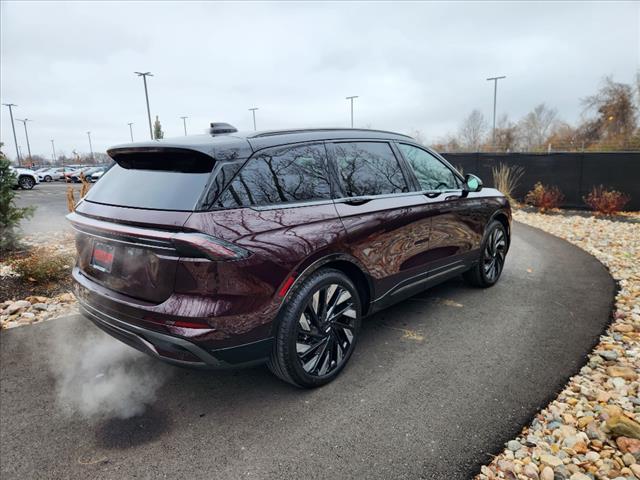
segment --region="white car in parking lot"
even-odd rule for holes
[[[19,187],[25,190],[29,190],[39,183],[38,173],[37,175],[33,170],[19,167],[17,168],[11,166],[10,169],[15,175],[16,181],[15,187]]]
[[[65,167],[55,167],[53,168],[45,169],[42,171],[37,171],[38,177],[41,182],[48,182],[60,180],[64,176]]]

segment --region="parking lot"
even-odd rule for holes
[[[17,190],[16,199],[16,205],[20,207],[24,207],[32,205],[37,208],[32,218],[21,223],[22,231],[27,235],[51,232],[57,232],[63,230],[71,230],[64,216],[68,213],[66,198],[66,189],[70,185],[60,181],[56,182],[40,183],[31,190]],[[76,200],[78,199],[80,187],[80,184],[72,184],[76,192]]]

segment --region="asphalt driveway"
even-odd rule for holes
[[[57,395],[60,378],[52,373],[59,359],[50,341],[62,330],[70,347],[96,328],[76,316],[0,333],[0,477],[5,480],[31,478],[234,478],[397,478],[454,479],[470,477],[545,404],[560,390],[570,375],[576,372],[609,320],[615,285],[605,268],[591,256],[565,242],[518,223],[501,283],[488,290],[471,289],[456,279],[380,313],[365,322],[362,337],[349,366],[334,383],[314,391],[301,391],[279,381],[262,368],[224,372],[188,371],[152,361],[138,353],[130,362],[150,376],[161,373],[166,377],[145,413],[129,419],[67,415]]]

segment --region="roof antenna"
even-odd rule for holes
[[[216,135],[234,133],[238,131],[235,127],[227,123],[215,123],[210,123],[209,133],[212,135]]]

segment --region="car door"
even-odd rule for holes
[[[431,226],[429,219],[413,208],[426,202],[422,193],[412,192],[415,188],[409,173],[389,141],[355,140],[329,142],[327,146],[338,178],[340,191],[335,201],[338,213],[344,224],[348,237],[347,250],[367,268],[374,285],[374,308],[390,300],[394,292],[417,281],[426,274],[426,257]]]
[[[426,149],[413,144],[398,142],[397,146],[417,181],[420,191],[426,200],[425,204],[421,207],[423,214],[431,219],[431,230],[427,256],[430,276],[455,274],[464,269],[471,256],[476,255],[481,240],[482,230],[478,220],[485,217],[480,200],[468,195],[462,190],[463,178],[441,159]]]

